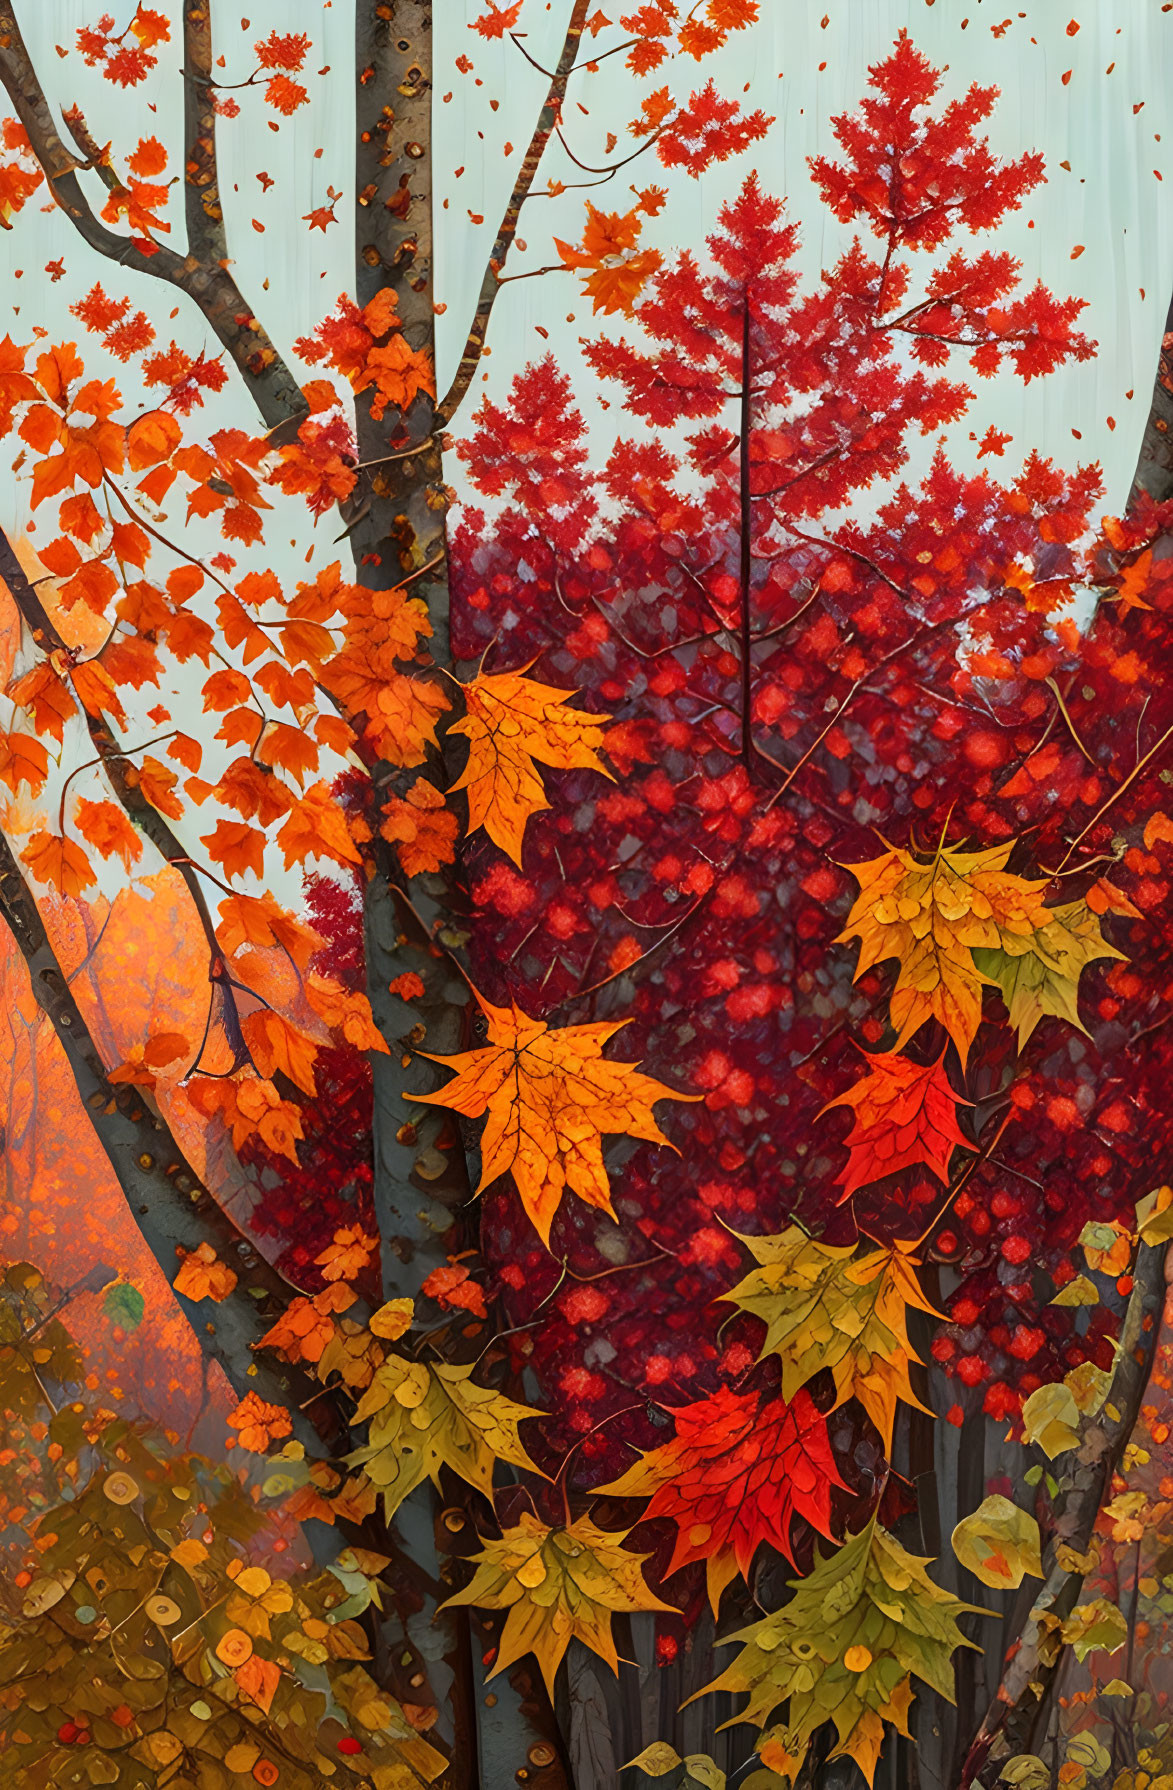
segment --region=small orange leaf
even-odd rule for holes
[[[22,861],[29,866],[37,880],[68,896],[80,896],[86,889],[95,885],[96,880],[86,853],[76,842],[56,835],[40,827],[32,835],[21,855]]]
[[[277,1664],[253,1653],[251,1657],[234,1670],[233,1676],[239,1688],[267,1714],[280,1682],[281,1672]]]
[[[218,1304],[228,1297],[237,1285],[237,1275],[231,1267],[220,1260],[211,1244],[202,1241],[196,1249],[185,1256],[173,1283],[174,1291],[194,1301],[210,1300]]]

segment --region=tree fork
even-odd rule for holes
[[[107,259],[172,285],[192,298],[239,370],[266,425],[272,428],[307,410],[299,388],[223,261],[224,251],[215,252],[218,238],[203,227],[184,255],[162,244],[147,256],[128,239],[107,228],[94,214],[78,175],[89,165],[71,152],[62,141],[25,44],[13,5],[0,0],[0,78],[45,176],[51,194],[83,239]],[[184,0],[185,53],[191,54],[208,32],[207,9]],[[196,98],[186,107],[188,127],[203,118],[207,96],[204,92],[204,106]],[[201,152],[200,166],[208,166],[208,157]],[[189,229],[193,220],[193,207],[188,207]],[[214,137],[209,140],[214,166]]]

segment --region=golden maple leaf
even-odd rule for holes
[[[589,768],[611,777],[595,751],[609,716],[584,713],[564,706],[575,692],[531,681],[521,671],[478,676],[463,688],[467,714],[449,728],[449,734],[463,734],[469,739],[469,758],[464,773],[448,792],[467,791],[470,833],[483,826],[490,838],[520,866],[525,825],[530,816],[549,807],[535,761],[556,769]]]
[[[503,1009],[475,995],[488,1023],[488,1045],[448,1057],[419,1053],[456,1071],[454,1079],[435,1094],[407,1096],[418,1102],[446,1107],[470,1118],[488,1115],[481,1142],[483,1172],[476,1192],[482,1192],[501,1175],[511,1174],[526,1210],[547,1247],[552,1221],[565,1189],[614,1218],[608,1178],[602,1157],[602,1135],[616,1132],[673,1148],[653,1118],[653,1107],[659,1099],[691,1101],[702,1097],[682,1094],[640,1072],[637,1064],[607,1061],[602,1054],[605,1043],[629,1021],[594,1023],[553,1029],[514,1005]]]
[[[1103,940],[1098,917],[1082,899],[1043,911],[1043,923],[1026,938],[1005,938],[1000,949],[975,949],[974,960],[979,971],[1000,989],[1008,1009],[1010,1022],[1017,1030],[1019,1050],[1023,1048],[1041,1019],[1047,1016],[1059,1018],[1086,1032],[1078,1014],[1078,987],[1081,973],[1091,962],[1104,958],[1124,959],[1124,954]]]
[[[981,1020],[982,989],[995,981],[974,962],[977,949],[1021,952],[1049,918],[1042,904],[1046,880],[1030,881],[1003,869],[1015,844],[1011,842],[973,853],[942,845],[924,862],[905,849],[890,848],[878,858],[847,867],[861,888],[837,943],[858,937],[861,947],[855,980],[884,959],[898,957],[901,966],[889,1006],[898,1050],[928,1019],[938,1019],[956,1045],[963,1065]]]
[[[890,1449],[897,1400],[925,1410],[911,1389],[909,1366],[920,1361],[907,1336],[907,1311],[911,1306],[939,1317],[921,1290],[915,1271],[919,1264],[912,1244],[893,1242],[857,1256],[851,1247],[828,1247],[793,1225],[777,1236],[739,1236],[758,1264],[724,1297],[767,1324],[760,1358],[776,1353],[781,1361],[781,1394],[787,1402],[823,1368],[832,1370],[837,1406],[856,1397]]]
[[[388,1521],[407,1495],[428,1476],[439,1487],[441,1466],[447,1466],[487,1496],[491,1496],[494,1460],[538,1472],[520,1440],[518,1424],[542,1413],[471,1381],[472,1367],[416,1362],[392,1353],[378,1368],[354,1415],[357,1422],[370,1418],[369,1442],[346,1458],[349,1465],[362,1465],[368,1478],[381,1492]]]
[[[491,1677],[530,1652],[535,1656],[551,1697],[558,1668],[572,1639],[576,1638],[617,1671],[618,1657],[611,1631],[611,1613],[675,1609],[652,1593],[639,1569],[646,1556],[627,1552],[621,1545],[626,1532],[604,1532],[583,1516],[567,1526],[550,1527],[528,1512],[523,1512],[517,1525],[487,1543],[476,1559],[476,1573],[471,1583],[440,1606],[465,1605],[508,1611]]]

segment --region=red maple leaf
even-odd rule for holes
[[[518,23],[521,11],[521,0],[505,9],[500,9],[490,0],[487,11],[469,25],[469,29],[475,30],[485,39],[500,39]]]
[[[850,1088],[826,1104],[824,1112],[840,1104],[852,1107],[856,1118],[846,1140],[850,1158],[839,1178],[844,1184],[839,1204],[860,1188],[912,1166],[923,1166],[943,1182],[947,1182],[949,1157],[955,1147],[972,1148],[957,1126],[956,1107],[971,1104],[958,1098],[950,1085],[941,1058],[922,1066],[897,1053],[878,1053],[867,1058],[869,1072]]]
[[[673,1410],[676,1438],[642,1456],[619,1480],[599,1489],[615,1496],[651,1495],[645,1518],[670,1518],[678,1530],[666,1577],[692,1562],[705,1560],[709,1598],[715,1613],[723,1590],[737,1573],[746,1576],[757,1546],[765,1541],[792,1562],[791,1527],[794,1517],[806,1518],[823,1536],[829,1536],[831,1490],[843,1486],[835,1466],[826,1422],[805,1389],[789,1404],[769,1392],[738,1394],[723,1386],[713,1397]]]

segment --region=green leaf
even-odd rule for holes
[[[128,1332],[134,1331],[142,1321],[145,1308],[144,1296],[138,1288],[131,1283],[119,1281],[108,1287],[103,1299],[103,1312],[108,1319]]]
[[[1001,949],[978,947],[971,952],[976,968],[1000,988],[1008,1009],[1010,1021],[1017,1032],[1020,1052],[1041,1020],[1048,1016],[1059,1018],[1085,1031],[1078,1014],[1078,983],[1084,967],[1101,957],[1123,958],[1123,954],[1105,942],[1100,934],[1099,920],[1082,900],[1048,910],[1048,924],[1019,939],[1003,932]]]
[[[795,1595],[784,1606],[729,1638],[742,1646],[736,1660],[706,1689],[748,1694],[748,1704],[735,1719],[763,1725],[777,1706],[788,1701],[788,1726],[758,1744],[763,1763],[782,1774],[797,1775],[814,1733],[828,1719],[835,1723],[839,1742],[830,1756],[852,1757],[871,1784],[887,1721],[906,1734],[914,1675],[950,1701],[953,1695],[952,1653],[960,1646],[972,1646],[957,1627],[957,1617],[979,1607],[965,1604],[936,1586],[925,1573],[926,1560],[907,1553],[873,1518],[857,1535],[848,1537],[841,1550],[817,1561],[807,1578],[790,1582]]]
[[[1035,1754],[1018,1754],[1006,1761],[999,1775],[999,1781],[1014,1786],[1016,1790],[1047,1790],[1051,1780],[1051,1772],[1045,1761]]]
[[[1081,1664],[1091,1652],[1099,1650],[1111,1655],[1119,1650],[1127,1641],[1128,1631],[1126,1620],[1121,1611],[1106,1598],[1101,1597],[1076,1606],[1063,1624],[1062,1639],[1072,1647]]]
[[[681,1757],[669,1743],[662,1741],[657,1741],[653,1743],[619,1769],[638,1769],[649,1776],[656,1777],[664,1775],[683,1762]]]

